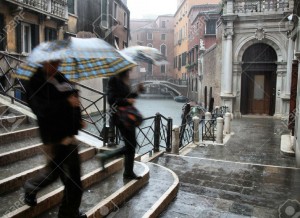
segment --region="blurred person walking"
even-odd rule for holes
[[[80,163],[78,152],[78,146],[75,137],[83,126],[80,110],[80,103],[77,91],[66,77],[57,70],[61,62],[56,60],[42,63],[42,67],[38,68],[34,74],[30,79],[27,89],[27,96],[29,105],[37,117],[41,137],[44,144],[44,151],[48,161],[45,170],[38,176],[27,181],[24,186],[25,192],[25,203],[30,206],[34,206],[38,203],[36,196],[39,191],[53,182],[60,177],[65,187],[64,194],[58,213],[58,218],[82,218],[87,216],[79,212],[79,209],[83,192],[81,180]]]
[[[135,125],[126,125],[120,116],[120,107],[133,106],[139,93],[144,91],[143,85],[139,85],[137,92],[132,92],[129,81],[129,76],[130,70],[125,70],[117,75],[110,78],[108,82],[108,101],[111,108],[110,126],[112,125],[117,127],[120,132],[125,144],[122,148],[116,149],[112,151],[107,151],[98,155],[101,159],[102,164],[103,168],[105,161],[113,157],[124,155],[124,168],[123,179],[141,179],[141,176],[136,175],[133,170],[134,166],[135,149],[137,144],[136,139],[136,129]]]

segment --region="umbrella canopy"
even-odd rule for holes
[[[41,66],[40,63],[58,60],[62,61],[61,65],[59,69],[70,81],[77,81],[99,77],[103,77],[118,74],[118,73],[136,66],[136,63],[129,57],[125,54],[122,54],[105,41],[97,38],[84,39],[76,38],[71,38],[71,40],[65,41],[56,41],[43,43],[34,49],[27,59],[28,63],[19,67],[16,77],[23,79],[28,79],[35,73],[37,68]]]
[[[168,64],[167,58],[158,50],[155,48],[143,46],[133,46],[125,49],[121,50],[121,53],[130,57],[134,60],[136,61],[140,61],[149,63],[157,65],[161,65]]]

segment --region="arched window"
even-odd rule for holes
[[[162,54],[166,56],[167,54],[167,50],[166,45],[163,44],[163,46],[162,44],[160,50]]]

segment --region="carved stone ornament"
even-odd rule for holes
[[[258,28],[255,33],[255,38],[259,40],[261,40],[265,38],[265,32],[263,28]]]

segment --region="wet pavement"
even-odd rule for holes
[[[216,159],[219,160],[225,160],[237,162],[242,162],[259,164],[294,167],[295,165],[295,157],[284,156],[280,151],[280,142],[282,134],[288,134],[289,132],[284,122],[282,120],[271,118],[250,118],[234,119],[232,123],[232,132],[234,133],[229,140],[224,146],[210,145],[206,147],[197,147],[187,154],[187,156]]]
[[[166,154],[154,161],[171,169],[178,175],[180,183],[180,188],[176,198],[160,217],[247,217],[279,217],[280,207],[284,214],[291,204],[296,212],[300,212],[300,203],[292,204],[289,202],[283,205],[287,200],[296,200],[300,202],[300,169],[260,165],[222,161],[192,157],[171,155]],[[290,216],[281,216],[285,218]]]

